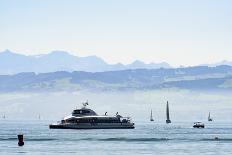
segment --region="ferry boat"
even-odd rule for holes
[[[134,124],[131,120],[130,117],[123,117],[117,113],[116,114],[115,116],[108,116],[106,111],[105,115],[99,115],[94,111],[91,109],[87,108],[88,102],[84,102],[82,108],[73,110],[72,114],[66,117],[59,122],[58,122],[55,124],[50,124],[49,127],[51,129],[135,129]]]

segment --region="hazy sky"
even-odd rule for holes
[[[144,0],[137,1],[133,0],[71,0],[0,0],[0,51],[7,49],[28,55],[44,53],[54,50],[65,50],[75,55],[81,56],[96,55],[102,58],[109,63],[114,63],[121,62],[126,64],[138,59],[147,62],[167,62],[174,66],[185,65],[193,65],[205,63],[217,62],[223,60],[232,60],[232,1],[220,0]]]

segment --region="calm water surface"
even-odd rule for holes
[[[73,130],[69,129],[63,130],[56,129],[50,130],[47,125],[52,121],[12,121],[2,120],[0,123],[0,155],[25,154],[73,154],[84,155],[88,154],[99,155],[126,155],[137,154],[182,155],[186,154],[190,155],[203,154],[211,155],[215,154],[220,155],[232,155],[232,124],[228,122],[216,122],[206,123],[206,129],[196,129],[192,128],[192,122],[181,122],[169,124],[153,122],[136,122],[136,129],[118,129],[116,130],[112,129],[108,130],[104,129],[92,130]],[[25,144],[22,148],[17,146],[17,133],[23,133]],[[215,136],[220,139],[215,140]]]

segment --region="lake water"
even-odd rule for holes
[[[232,155],[232,122],[206,122],[206,129],[196,129],[192,128],[193,122],[174,122],[171,124],[166,124],[162,122],[135,122],[136,124],[135,129],[112,129],[82,130],[60,129],[49,129],[47,125],[53,121],[18,121],[0,120],[0,155],[25,154],[34,154],[32,155],[40,154],[74,154],[83,155],[90,154],[97,155],[127,155],[138,154],[179,155],[186,155],[184,154],[193,155],[199,154],[216,155]],[[17,146],[17,133],[23,133],[25,144],[22,148]],[[215,140],[215,136],[220,139]]]

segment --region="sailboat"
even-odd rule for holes
[[[168,123],[172,123],[171,122],[169,114],[169,105],[167,100],[166,111],[166,121],[167,125]]]
[[[213,121],[213,120],[210,115],[210,111],[208,117],[208,121]]]
[[[152,114],[152,110],[151,109],[150,121],[154,121]]]

